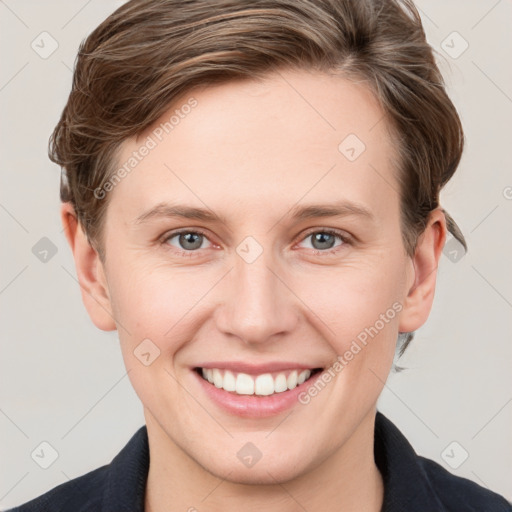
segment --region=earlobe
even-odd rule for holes
[[[61,204],[61,218],[65,234],[73,254],[77,276],[80,287],[83,302],[93,323],[100,329],[106,331],[116,330],[116,325],[113,315],[107,280],[103,265],[96,250],[90,244],[77,218],[72,203],[67,202]]]
[[[437,208],[431,212],[426,228],[419,238],[414,256],[411,261],[413,270],[412,283],[404,300],[404,306],[400,320],[399,332],[413,332],[425,323],[430,313],[434,297],[438,266],[446,238],[446,221],[442,208]]]

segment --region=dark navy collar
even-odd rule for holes
[[[383,477],[385,493],[381,512],[409,511],[420,512],[439,512],[445,510],[429,480],[418,461],[418,457],[411,445],[394,424],[381,413],[377,412],[375,424],[374,447],[374,455],[376,464]]]
[[[104,488],[101,512],[144,512],[145,491],[149,469],[150,456],[147,429],[145,424],[134,434],[126,446],[117,454],[108,467],[109,471]]]
[[[433,461],[417,455],[411,445],[394,424],[381,413],[377,412],[375,420],[374,450],[375,462],[383,477],[385,492],[383,506],[380,512],[439,512],[466,511],[511,512],[512,506],[503,498],[469,480],[455,476]],[[103,492],[101,512],[144,512],[144,499],[150,459],[147,430],[146,426],[142,426],[112,461],[110,465],[104,467],[108,470]]]

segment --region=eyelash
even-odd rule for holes
[[[325,250],[318,250],[312,249],[314,256],[330,256],[335,254],[346,245],[351,245],[352,241],[349,236],[342,232],[329,228],[320,229],[316,228],[307,232],[299,241],[303,241],[304,240],[313,234],[320,233],[332,235],[339,238],[343,243],[331,249]],[[164,245],[168,248],[173,247],[168,244],[169,240],[181,234],[186,233],[200,234],[201,235],[208,239],[207,233],[198,228],[192,229],[183,229],[167,233],[161,240],[162,245]],[[171,251],[176,253],[178,256],[187,257],[195,257],[199,251],[198,249],[190,251],[180,250],[172,248]]]

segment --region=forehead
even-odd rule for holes
[[[304,71],[279,71],[262,81],[238,80],[219,85],[197,88],[183,95],[159,120],[137,137],[124,142],[118,155],[118,167],[124,166],[143,145],[152,146],[113,190],[111,200],[116,211],[135,219],[148,205],[181,199],[192,205],[226,209],[231,206],[234,212],[252,208],[262,214],[268,207],[277,212],[281,203],[284,210],[305,198],[314,202],[348,199],[367,204],[375,209],[383,208],[388,200],[399,201],[394,167],[395,147],[383,112],[374,96],[364,84],[350,81],[344,77]],[[130,196],[130,202],[115,199]]]

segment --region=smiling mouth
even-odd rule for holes
[[[216,368],[201,368],[197,367],[193,370],[206,381],[218,388],[237,395],[245,395],[268,396],[288,391],[293,389],[310,379],[315,375],[323,370],[322,368],[306,369],[299,369],[253,375]]]

